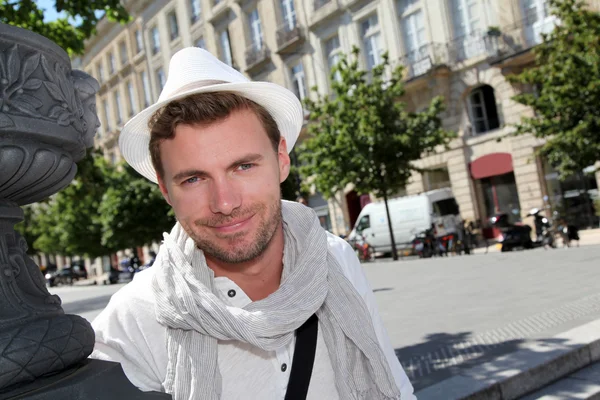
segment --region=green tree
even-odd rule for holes
[[[104,194],[98,210],[99,220],[102,232],[101,241],[104,246],[123,249],[149,244],[153,242],[162,240],[162,233],[171,230],[175,222],[174,213],[160,192],[158,186],[143,178],[128,165],[124,165],[112,180],[111,185]]]
[[[562,178],[578,172],[600,160],[600,114],[597,109],[600,101],[600,16],[598,12],[588,10],[581,0],[550,0],[551,13],[557,17],[560,22],[550,34],[544,36],[544,41],[533,49],[535,56],[535,65],[516,75],[510,77],[510,81],[531,87],[533,91],[515,96],[517,102],[532,107],[534,116],[524,118],[517,126],[516,134],[531,134],[547,141],[540,151],[559,172]]]
[[[83,160],[78,163],[78,172],[72,183],[52,197],[47,203],[38,205],[35,215],[34,231],[38,236],[33,245],[36,250],[49,254],[61,254],[69,256],[84,255],[93,258],[108,254],[119,249],[103,246],[101,242],[102,234],[102,226],[98,221],[97,213],[103,193],[109,188],[112,176],[116,173],[114,169],[103,157],[99,152],[90,152]]]
[[[54,9],[59,12],[63,12],[65,16],[54,21],[44,21],[44,10],[40,9],[34,0],[0,0],[0,22],[28,29],[44,36],[55,42],[71,55],[78,55],[84,52],[84,41],[95,34],[97,24],[101,18],[106,17],[110,21],[124,23],[129,21],[129,14],[122,5],[120,0],[95,0],[91,1],[81,0],[56,0]]]
[[[329,97],[317,94],[317,100],[306,100],[306,106],[310,112],[309,137],[300,147],[300,158],[303,164],[301,171],[304,177],[312,177],[312,182],[325,197],[330,198],[350,183],[354,184],[356,191],[360,194],[372,193],[384,200],[392,243],[392,256],[397,260],[397,254],[387,200],[406,185],[413,171],[417,169],[413,163],[425,153],[433,152],[437,146],[446,145],[454,134],[443,129],[439,114],[444,110],[443,99],[437,96],[424,111],[417,113],[407,111],[405,103],[400,100],[404,93],[402,65],[391,70],[387,54],[383,56],[383,62],[368,73],[360,69],[358,64],[359,50],[354,47],[351,59],[343,57],[333,69],[331,75],[333,96]]]

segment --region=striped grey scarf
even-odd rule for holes
[[[173,395],[174,400],[218,400],[221,395],[221,378],[218,366],[218,340],[234,340],[246,342],[266,351],[275,351],[293,340],[295,332],[313,313],[317,314],[336,379],[336,386],[341,399],[374,400],[400,399],[400,394],[384,355],[378,343],[369,312],[357,291],[344,275],[336,258],[328,249],[326,233],[320,226],[314,211],[299,204],[283,201],[282,210],[285,240],[283,260],[284,266],[281,285],[278,290],[266,298],[240,309],[225,304],[216,294],[212,270],[208,268],[203,253],[177,223],[170,234],[164,234],[164,244],[157,258],[158,270],[152,283],[157,305],[155,309],[158,322],[168,327],[167,342],[169,360],[164,385],[166,392]]]

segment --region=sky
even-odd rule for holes
[[[45,10],[44,13],[44,21],[49,22],[55,20],[63,15],[57,13],[54,7],[55,7],[55,0],[37,0],[36,2],[39,8]]]

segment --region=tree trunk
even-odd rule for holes
[[[387,217],[392,249],[392,257],[394,261],[398,260],[398,255],[394,236],[391,218],[388,205],[388,201],[387,194],[384,192],[383,196],[385,205],[386,213]]]

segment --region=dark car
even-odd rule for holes
[[[83,265],[77,264],[73,264],[75,265],[68,266],[62,269],[52,272],[47,273],[45,276],[47,282],[50,287],[61,285],[72,285],[74,281],[87,279],[88,275],[87,271]]]

